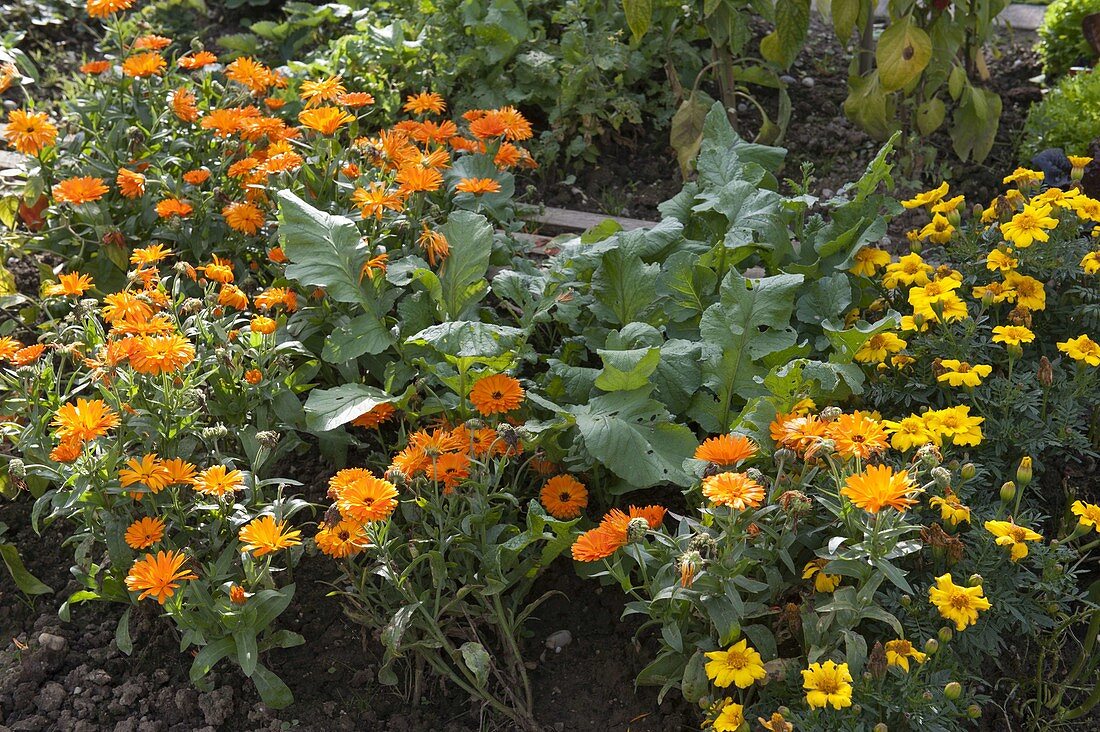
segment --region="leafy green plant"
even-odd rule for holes
[[[1087,15],[1100,12],[1100,3],[1095,0],[1053,0],[1048,6],[1043,18],[1043,22],[1037,30],[1039,41],[1037,48],[1043,63],[1043,69],[1048,81],[1052,82],[1065,74],[1074,66],[1091,66],[1095,63],[1096,54],[1084,36],[1082,22]]]
[[[1019,153],[1021,160],[1026,161],[1047,148],[1061,148],[1067,155],[1085,155],[1089,153],[1092,144],[1100,135],[1100,115],[1097,111],[1097,101],[1100,97],[1100,74],[1093,72],[1085,72],[1063,78],[1038,102],[1029,109]]]

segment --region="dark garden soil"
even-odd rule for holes
[[[847,55],[838,44],[832,29],[815,16],[806,48],[789,72],[789,92],[793,107],[790,125],[780,145],[790,150],[785,176],[801,180],[800,164],[807,161],[814,166],[814,190],[827,197],[845,183],[858,179],[881,145],[846,118],[841,107],[847,95]],[[530,181],[546,205],[648,220],[658,220],[657,205],[678,193],[683,183],[668,138],[668,129],[642,125],[609,135],[600,142],[601,154],[597,162],[572,170],[561,168],[541,172]],[[990,88],[1001,95],[1004,107],[993,152],[981,163],[959,162],[950,151],[951,141],[945,130],[934,134],[932,143],[941,153],[908,181],[895,168],[895,179],[902,194],[946,180],[970,202],[985,202],[1002,189],[1001,178],[1017,166],[1016,147],[1030,104],[1041,97],[1040,87],[1030,80],[1040,73],[1032,35],[1009,36],[1005,33],[990,53]],[[740,111],[745,115],[746,137],[759,125],[751,116],[751,106]],[[776,102],[762,91],[760,101],[774,110]]]

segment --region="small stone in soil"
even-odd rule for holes
[[[67,642],[65,638],[51,633],[44,632],[39,635],[38,640],[40,646],[52,652],[61,652],[66,648]]]
[[[809,88],[813,88],[815,84],[815,80],[811,77],[804,77],[801,82],[804,87]]]

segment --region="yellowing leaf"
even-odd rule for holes
[[[888,92],[903,88],[918,78],[930,61],[932,52],[932,43],[927,33],[907,18],[894,23],[881,34],[876,47],[876,60],[879,76],[879,81],[883,89]]]

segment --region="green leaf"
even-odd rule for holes
[[[843,316],[851,303],[852,294],[847,275],[838,272],[814,281],[799,298],[796,315],[800,321],[814,325],[820,325],[824,320]]]
[[[604,391],[628,391],[641,388],[649,383],[650,377],[657,369],[661,356],[661,349],[654,347],[626,350],[609,350],[599,349],[597,353],[603,362],[603,369],[595,381],[595,386]]]
[[[315,389],[310,392],[305,405],[306,421],[307,426],[311,431],[324,432],[335,429],[352,421],[382,403],[392,403],[398,399],[377,388],[361,384],[346,384],[332,389]]]
[[[703,651],[697,650],[691,657],[685,667],[680,686],[682,695],[687,702],[695,704],[708,692],[710,687],[705,668],[707,660]]]
[[[930,135],[938,129],[943,123],[946,113],[946,107],[943,101],[936,97],[927,100],[918,107],[916,113],[917,125],[921,135],[926,136]]]
[[[672,322],[690,321],[698,318],[713,301],[718,278],[714,270],[700,264],[698,255],[687,251],[681,251],[673,254],[665,260],[658,282],[658,294],[668,302],[664,310]]]
[[[586,449],[630,486],[641,488],[666,483],[687,486],[695,480],[682,469],[683,461],[692,455],[697,444],[693,434],[686,425],[673,422],[662,404],[649,398],[647,387],[633,391],[619,391],[596,397],[585,405],[569,408],[574,417]]]
[[[235,649],[234,639],[230,637],[223,637],[206,645],[197,653],[191,666],[189,676],[192,683],[197,683],[205,677],[219,661],[233,653]]]
[[[25,594],[29,596],[54,593],[52,589],[33,576],[26,568],[16,547],[11,544],[0,544],[0,555],[17,587]],[[92,598],[82,597],[76,601]],[[82,594],[78,592],[73,597]]]
[[[628,28],[631,30],[633,37],[636,42],[641,40],[647,32],[652,22],[652,0],[622,0],[624,13]]]
[[[968,86],[963,94],[962,102],[955,110],[954,123],[950,131],[954,151],[964,161],[972,158],[976,163],[984,160],[991,150],[996,136],[1002,111],[1002,100],[994,91]]]
[[[849,94],[843,104],[845,115],[869,134],[883,140],[890,135],[894,125],[893,112],[886,93],[879,79],[878,70],[863,77],[849,76]]]
[[[883,89],[888,92],[901,89],[917,79],[927,66],[932,56],[932,42],[927,33],[907,16],[894,22],[879,36],[875,53],[879,79]]]
[[[846,45],[851,37],[860,13],[861,0],[831,0],[831,14],[835,32],[842,45]]]
[[[809,29],[810,12],[811,4],[810,0],[778,0],[775,6],[775,30],[761,41],[760,49],[764,58],[785,68],[791,65],[801,50]]]
[[[273,709],[283,709],[293,704],[293,694],[287,685],[274,673],[261,664],[257,664],[251,678],[264,704]]]
[[[473,305],[479,302],[488,291],[489,286],[485,278],[493,245],[493,228],[484,216],[468,211],[453,211],[440,230],[450,246],[450,252],[440,270],[440,306],[449,321],[465,319]]]
[[[130,634],[130,622],[131,608],[127,608],[121,617],[117,625],[115,637],[116,645],[121,652],[127,656],[131,655],[133,648],[132,640]]]
[[[367,255],[367,246],[354,222],[347,218],[328,214],[313,207],[289,191],[283,190],[276,195],[279,201],[279,232],[284,252],[291,262],[285,269],[286,276],[308,287],[323,287],[329,297],[338,302],[359,304],[369,312],[375,312],[374,301],[363,288],[361,274]]]
[[[237,660],[245,676],[252,676],[257,667],[259,654],[256,633],[252,628],[243,628],[233,633],[237,656]]]
[[[699,182],[705,186],[720,186],[743,177],[746,167],[753,164],[774,175],[782,165],[786,155],[785,149],[747,142],[740,137],[733,128],[721,102],[715,102],[704,121],[703,137],[696,166],[699,176]]]
[[[638,255],[625,253],[622,249],[614,249],[605,253],[592,279],[592,290],[598,304],[593,307],[597,315],[615,325],[624,325],[637,321],[645,321],[645,315],[653,308],[657,295],[656,287],[660,266],[656,264],[645,265]]]
[[[484,689],[487,683],[491,663],[491,659],[487,651],[480,643],[469,641],[460,646],[460,651],[464,662],[468,669],[473,672],[479,689]]]
[[[381,631],[381,641],[386,648],[395,655],[400,653],[401,645],[401,640],[420,604],[419,602],[400,608]]]
[[[326,338],[321,357],[328,363],[342,363],[353,360],[364,354],[379,354],[394,344],[393,336],[380,319],[371,313],[366,313],[356,317],[334,329]]]
[[[408,338],[406,344],[428,346],[440,353],[457,358],[492,358],[508,356],[518,350],[525,334],[522,329],[474,321],[453,321],[427,328]]]

